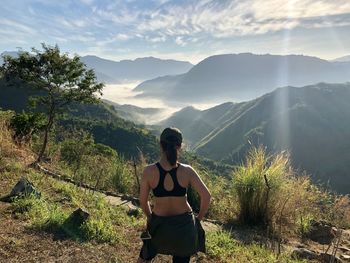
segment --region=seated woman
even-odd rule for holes
[[[161,155],[158,163],[147,166],[144,170],[141,181],[140,190],[140,202],[142,210],[146,214],[149,237],[143,237],[144,241],[138,261],[138,263],[151,261],[158,254],[162,254],[173,255],[173,263],[185,263],[190,261],[190,257],[204,247],[204,232],[200,225],[200,222],[208,210],[211,196],[206,186],[196,172],[190,165],[182,164],[178,162],[179,151],[181,150],[182,138],[181,132],[175,128],[166,128],[162,133],[160,137],[160,141]],[[192,209],[187,200],[187,190],[190,185],[198,193],[201,199],[200,210],[196,218],[194,215]],[[148,199],[151,189],[154,195],[152,212]]]

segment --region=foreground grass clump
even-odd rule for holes
[[[209,232],[207,235],[207,252],[208,256],[218,260],[220,262],[242,262],[260,263],[264,262],[269,263],[281,262],[286,263],[290,263],[307,262],[303,261],[291,259],[290,255],[286,254],[282,254],[278,256],[271,251],[261,246],[256,244],[250,245],[243,245],[234,240],[229,232],[225,231],[220,231],[216,232]]]
[[[283,186],[290,179],[291,173],[288,157],[284,155],[268,156],[263,148],[253,148],[248,156],[245,164],[237,167],[234,172],[234,189],[236,193],[240,207],[239,218],[243,223],[254,223],[252,224],[266,222],[272,218],[268,211],[271,200],[276,197]]]
[[[258,148],[253,148],[250,152],[247,157],[246,163],[239,166],[234,170],[233,187],[239,206],[239,219],[242,223],[271,225],[277,223],[291,224],[297,221],[299,216],[310,219],[318,216],[318,210],[317,203],[319,195],[318,189],[311,184],[309,179],[305,177],[296,176],[290,165],[289,157],[286,154],[268,155],[262,147]]]
[[[296,234],[302,236],[306,234],[310,228],[310,224],[311,220],[325,220],[334,224],[338,227],[348,227],[350,218],[350,199],[346,196],[338,196],[322,189],[312,184],[309,177],[297,175],[290,165],[290,160],[288,154],[283,153],[274,155],[268,155],[263,147],[251,149],[248,155],[245,163],[237,167],[233,173],[233,198],[238,202],[238,218],[241,223],[267,226],[271,230],[272,234],[278,236]]]

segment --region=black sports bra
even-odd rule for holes
[[[156,165],[158,167],[159,173],[159,180],[158,184],[153,190],[153,192],[154,196],[158,197],[179,196],[185,196],[187,192],[187,188],[182,187],[179,183],[176,175],[177,169],[180,165],[179,163],[179,166],[174,168],[169,171],[167,171],[161,166],[159,162],[157,162]],[[164,183],[166,174],[169,174],[171,177],[174,185],[173,189],[169,191],[164,188]]]

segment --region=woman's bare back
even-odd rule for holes
[[[181,214],[192,211],[190,206],[187,201],[187,195],[183,196],[176,196],[154,197],[153,200],[153,207],[152,212],[160,216],[169,216]],[[176,171],[176,177],[178,182],[180,186],[184,188],[188,188],[190,184],[190,173],[187,165],[179,164],[179,165]],[[155,164],[149,166],[149,171],[148,182],[151,189],[154,189],[158,186],[160,178],[160,174],[159,170]],[[168,172],[165,176],[163,188],[167,191],[172,191],[174,187],[174,183],[169,173]]]

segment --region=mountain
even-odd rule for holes
[[[138,58],[134,60],[127,60],[115,61],[101,58],[97,56],[90,55],[81,57],[81,61],[89,68],[94,69],[96,75],[99,81],[111,84],[116,84],[127,81],[141,81],[167,75],[173,75],[185,73],[193,67],[191,63],[184,61],[180,61],[168,59],[167,60],[151,57]],[[3,55],[17,56],[18,52],[14,50],[10,52],[6,51],[0,54],[0,66],[3,62]]]
[[[178,75],[172,76],[159,77],[155,79],[146,81],[138,85],[134,90],[143,92],[140,96],[148,96],[157,97],[170,100],[193,103],[198,102],[237,101],[242,101],[255,98],[273,90],[278,87],[287,86],[303,86],[321,82],[340,83],[350,81],[350,63],[331,62],[314,57],[298,55],[289,55],[285,56],[275,55],[256,55],[249,53],[231,54],[211,56],[202,61],[186,73]]]
[[[229,102],[211,108],[207,110],[198,110],[191,106],[185,108],[173,114],[173,115],[157,124],[163,128],[171,126],[180,127],[183,133],[185,134],[186,144],[191,147],[192,146],[201,139],[208,134],[220,124],[225,122],[226,118],[231,116],[225,114],[237,105],[233,103]]]
[[[346,56],[345,56],[337,58],[332,61],[336,62],[350,62],[350,55]]]
[[[321,83],[319,84],[300,88],[292,87],[279,88],[272,92],[251,101],[233,104],[228,103],[203,111],[191,109],[192,116],[188,117],[188,108],[176,113],[171,117],[161,123],[176,126],[184,131],[184,138],[192,138],[192,147],[197,154],[216,160],[220,160],[232,164],[236,164],[242,162],[248,150],[254,145],[264,145],[271,152],[278,152],[287,149],[291,155],[292,164],[312,175],[314,181],[324,184],[328,183],[332,189],[342,193],[350,193],[350,120],[350,84],[329,84]],[[225,109],[219,114],[215,114],[219,109]]]
[[[184,73],[191,69],[193,65],[189,62],[172,60],[164,60],[152,57],[138,58],[134,60],[128,60],[114,61],[105,59],[95,56],[83,56],[81,59],[89,68],[94,69],[99,80],[108,83],[118,83],[124,81],[140,81],[166,75],[171,75]]]
[[[165,113],[165,109],[159,108],[144,108],[133,105],[127,104],[123,104],[123,105],[107,100],[103,100],[105,103],[111,105],[118,114],[121,117],[126,120],[128,120],[136,123],[143,124],[149,123],[153,121],[161,119],[161,118]]]

